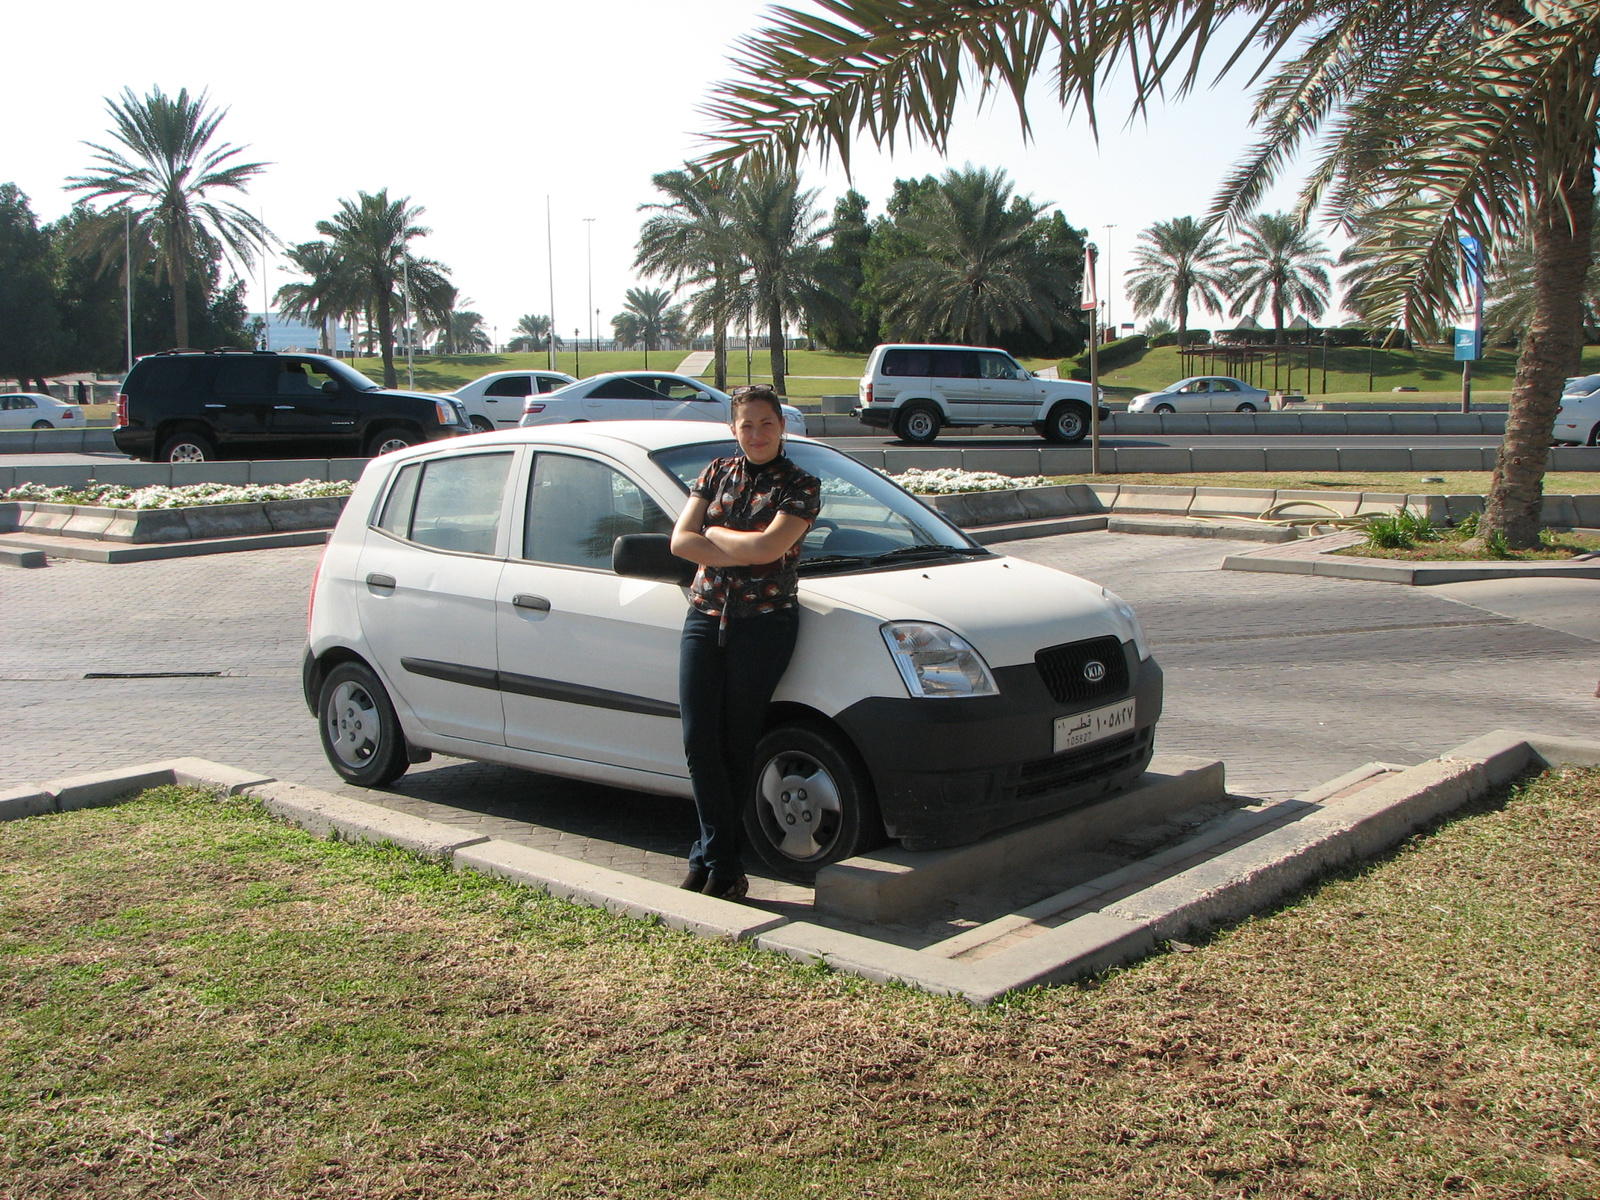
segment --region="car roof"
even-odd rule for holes
[[[629,421],[583,422],[529,426],[475,435],[470,440],[472,445],[516,445],[539,443],[606,451],[613,450],[620,445],[638,448],[648,453],[668,448],[732,440],[733,434],[724,424],[704,421],[641,420]],[[438,450],[460,448],[468,439],[450,439],[428,444],[427,449]],[[423,447],[397,453],[414,454]]]
[[[992,346],[980,346],[960,344],[936,343],[885,343],[878,346],[875,350],[923,349],[991,351],[1003,353],[1010,353],[1001,348]]]

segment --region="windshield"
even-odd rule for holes
[[[1563,396],[1588,396],[1600,391],[1600,374],[1584,377],[1574,378],[1567,381],[1563,390]]]
[[[862,566],[925,557],[930,559],[955,555],[984,555],[988,553],[889,479],[837,450],[808,443],[790,443],[784,452],[799,467],[820,479],[823,503],[818,518],[802,543],[801,571],[846,570]],[[650,456],[687,490],[711,460],[740,453],[732,439],[661,450]]]
[[[347,385],[358,391],[373,391],[379,389],[379,385],[343,362],[333,359],[318,356],[317,362],[325,367],[327,372]]]

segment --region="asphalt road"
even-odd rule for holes
[[[1600,582],[1566,581],[1565,588],[1422,588],[1315,577],[1219,571],[1220,561],[1243,544],[1098,532],[1007,543],[1004,552],[1065,569],[1111,586],[1136,605],[1166,678],[1166,707],[1158,729],[1158,751],[1223,759],[1232,792],[1269,798],[1296,794],[1370,760],[1413,764],[1497,727],[1593,738],[1599,725]],[[365,799],[608,866],[675,883],[694,827],[691,804],[444,757],[414,768],[389,791],[371,792],[345,786],[327,765],[299,689],[307,590],[321,548],[307,547],[112,566],[60,560],[41,570],[0,569],[9,633],[0,643],[0,786],[184,755],[196,755]],[[204,677],[85,679],[85,673],[214,672]]]

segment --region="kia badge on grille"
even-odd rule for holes
[[[1099,683],[1105,678],[1106,672],[1105,664],[1096,660],[1091,660],[1083,666],[1083,678],[1092,683]]]

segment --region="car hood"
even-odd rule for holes
[[[1134,632],[1105,597],[1100,586],[1076,576],[1024,560],[999,555],[939,565],[912,564],[904,568],[843,575],[802,577],[801,588],[806,597],[852,608],[884,621],[925,621],[945,626],[967,639],[993,668],[1029,663],[1041,648],[1107,635],[1129,642]]]

